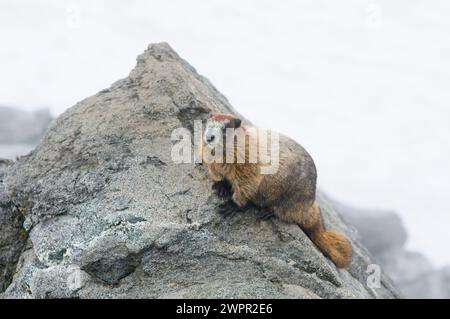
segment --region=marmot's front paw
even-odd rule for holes
[[[228,201],[218,206],[220,207],[219,208],[218,211],[222,216],[226,217],[234,215],[236,213],[242,212],[242,209],[238,206],[232,201]]]
[[[223,180],[224,181],[215,182],[212,187],[216,192],[219,198],[228,199],[230,198],[232,194],[232,190],[231,186],[227,181]]]
[[[264,208],[259,209],[257,215],[259,219],[264,220],[268,220],[274,217],[275,216],[273,211],[272,209],[267,207],[262,207]]]

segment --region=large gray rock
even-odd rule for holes
[[[368,251],[354,239],[354,260],[348,270],[339,270],[319,252],[298,226],[277,220],[259,221],[252,209],[228,219],[221,218],[215,211],[220,201],[213,193],[204,166],[192,164],[175,164],[171,158],[171,131],[183,126],[192,129],[194,119],[204,119],[212,112],[235,112],[224,97],[166,44],[154,44],[138,57],[136,66],[127,78],[70,108],[50,128],[40,144],[30,155],[21,158],[5,175],[7,199],[25,215],[24,228],[29,234],[30,242],[19,258],[14,279],[2,296],[8,298],[77,297],[114,297],[187,298],[218,297],[307,298],[394,298],[399,294],[382,272],[379,285],[368,277],[368,266],[373,263]],[[326,224],[355,236],[342,222],[325,197],[319,194]]]

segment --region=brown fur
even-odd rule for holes
[[[221,122],[225,122],[229,125],[226,126],[229,128],[236,128],[240,126],[241,120],[230,114],[214,114],[210,119]]]
[[[342,234],[333,230],[326,230],[323,225],[319,206],[316,201],[310,208],[307,216],[309,217],[303,224],[303,228],[310,238],[328,258],[334,262],[337,267],[344,268],[348,266],[352,259],[352,248],[348,239]]]
[[[352,250],[350,242],[344,235],[335,231],[325,229],[323,225],[319,206],[315,200],[317,175],[313,160],[304,148],[290,138],[280,135],[280,151],[279,168],[276,174],[268,175],[260,174],[261,163],[249,163],[249,152],[245,152],[245,163],[214,163],[208,164],[208,172],[211,179],[216,182],[226,180],[232,185],[232,200],[241,208],[245,207],[248,203],[252,203],[259,207],[270,208],[276,216],[285,221],[298,224],[322,252],[340,268],[346,267],[350,264],[352,257]],[[212,115],[212,121],[226,121],[229,127],[229,123],[235,123],[233,115],[225,114]],[[238,134],[247,134],[248,138],[244,150],[248,151],[249,139],[258,139],[257,135],[249,133],[248,127],[242,126],[242,131]],[[235,160],[238,153],[245,151],[235,143]]]

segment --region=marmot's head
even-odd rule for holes
[[[234,129],[238,129],[241,125],[241,120],[235,116],[230,114],[214,114],[207,120],[204,135],[204,143],[211,146],[217,145],[217,143],[222,143],[225,136],[227,128]]]

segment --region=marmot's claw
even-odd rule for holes
[[[227,199],[231,197],[232,193],[231,185],[226,181],[221,181],[213,184],[212,188],[215,190],[219,198]]]
[[[242,211],[234,202],[230,201],[219,205],[219,209],[218,211],[222,216],[227,217],[234,215],[234,214]]]
[[[268,220],[274,217],[274,213],[272,209],[268,208],[264,208],[260,210],[259,210],[258,214],[258,218],[262,220]]]

